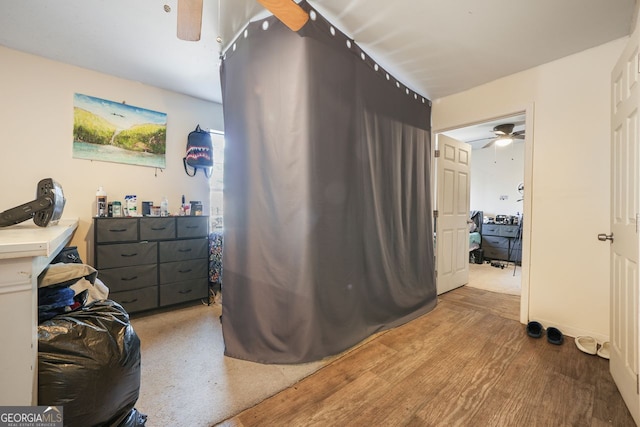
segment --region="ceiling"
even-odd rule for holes
[[[481,123],[447,131],[441,133],[457,140],[469,143],[473,150],[481,149],[495,138],[496,134],[493,130],[495,126],[508,123],[514,125],[513,132],[525,131],[526,135],[525,122],[526,115],[524,113],[496,119]],[[518,139],[514,139],[512,144],[517,144],[524,143],[524,140]],[[491,146],[496,148],[496,145]]]
[[[415,91],[433,100],[629,35],[634,18],[635,0],[393,0],[316,0],[309,3],[362,46],[378,63]],[[256,0],[204,0],[202,39],[198,42],[181,41],[176,38],[176,0],[5,0],[0,3],[0,45],[211,101],[222,102],[218,70],[220,53],[242,29],[250,18],[267,15]]]

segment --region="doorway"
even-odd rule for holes
[[[469,256],[469,286],[507,294],[520,295],[520,321],[526,323],[528,316],[528,274],[530,227],[531,197],[526,190],[531,180],[531,167],[533,131],[532,114],[528,114],[532,107],[520,112],[433,132],[437,135],[445,135],[472,145],[471,164],[470,215],[479,211],[484,232],[480,229],[478,240],[480,249],[487,250],[487,255],[479,260],[477,256]],[[512,132],[521,136],[512,140],[509,145],[499,146],[496,142],[499,135],[495,130],[503,130],[500,125],[513,124]]]

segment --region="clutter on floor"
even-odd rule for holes
[[[585,353],[593,355],[597,354],[597,342],[595,338],[587,336],[580,336],[575,338],[575,343],[578,349]]]
[[[549,343],[556,345],[561,345],[564,341],[564,337],[561,331],[558,329],[554,327],[548,327],[547,330],[547,338]]]
[[[546,329],[547,339],[548,342],[555,345],[559,345],[563,344],[564,340],[564,336],[562,332],[557,328],[553,327],[549,327]],[[544,326],[539,322],[535,321],[531,321],[527,323],[526,330],[528,336],[535,338],[539,338],[543,335],[544,331]]]
[[[62,406],[64,410],[64,426],[75,426],[104,425],[122,427],[143,427],[147,417],[133,408],[139,397],[141,368],[140,355],[140,341],[129,321],[129,315],[121,305],[108,299],[109,288],[97,278],[98,273],[93,267],[83,264],[75,247],[64,248],[55,259],[57,263],[49,265],[38,278],[38,406]]]
[[[119,304],[109,300],[95,302],[76,310],[58,315],[38,325],[38,406],[64,406],[64,424],[72,426],[106,425],[128,427],[139,426],[138,416],[131,415],[139,395],[141,366],[140,361],[140,342],[129,321],[129,316]],[[129,419],[135,424],[122,424]]]
[[[528,336],[535,338],[540,338],[542,335],[543,329],[542,325],[538,322],[534,321],[532,321],[527,324],[527,328],[526,328]]]
[[[592,337],[588,336],[580,336],[575,338],[575,343],[578,349],[583,352],[587,354],[593,355],[597,355],[605,359],[610,359],[610,342],[607,341],[599,345],[596,339]]]
[[[597,355],[605,359],[610,359],[610,342],[606,341],[608,342],[604,342],[597,352]]]

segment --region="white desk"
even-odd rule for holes
[[[70,240],[78,224],[78,219],[63,219],[56,226],[38,227],[30,220],[23,223],[0,229],[0,406],[22,406],[37,405],[37,277],[54,257]]]

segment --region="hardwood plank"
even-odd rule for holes
[[[561,374],[557,374],[550,376],[545,389],[545,397],[542,401],[540,407],[540,414],[544,422],[549,423],[554,423],[558,425],[589,425],[592,417],[593,401],[594,389],[592,385],[586,384]]]
[[[481,311],[489,311],[499,316],[512,320],[519,321],[519,314],[520,310],[519,303],[520,299],[519,296],[504,294],[464,286],[453,291],[440,295],[440,301],[453,302]]]
[[[338,390],[355,381],[375,365],[382,362],[388,357],[393,357],[396,351],[376,342],[369,342],[340,358],[338,364],[330,364],[334,368],[327,372],[322,368],[304,380],[265,401],[266,405],[260,404],[241,413],[238,419],[242,422],[244,426],[262,425],[263,420],[268,420],[273,425],[281,425],[290,424],[293,418],[300,414],[305,414],[308,418],[318,410],[319,403],[327,399]],[[317,375],[322,375],[318,381],[305,381]]]
[[[477,415],[478,420],[484,425],[536,425],[540,403],[544,397],[544,392],[548,379],[546,375],[541,375],[541,370],[545,367],[541,354],[548,350],[548,343],[527,337],[520,340],[521,345],[516,356],[511,361],[496,384],[491,398],[485,400],[482,410]],[[518,325],[522,335],[524,335],[523,325]]]

